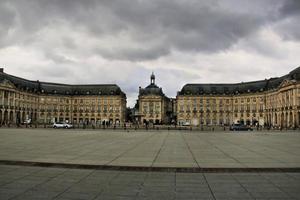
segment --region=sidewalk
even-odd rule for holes
[[[114,166],[150,168],[191,168],[200,171],[204,168],[238,168],[247,168],[251,169],[260,168],[272,168],[276,169],[293,168],[300,168],[300,134],[293,132],[203,132],[177,131],[135,131],[113,130],[83,130],[73,129],[69,130],[61,129],[14,129],[0,129],[0,160],[5,161],[24,161],[42,163],[51,163],[74,164],[106,166]]]

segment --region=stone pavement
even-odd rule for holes
[[[252,199],[260,200],[265,199],[279,199],[283,200],[292,199],[300,199],[300,173],[186,173],[164,172],[134,172],[95,170],[73,169],[32,167],[0,165],[0,200],[23,200],[49,199],[66,200],[79,199],[86,200],[104,200],[108,199],[115,200],[121,199],[128,200],[144,200],[148,199],[159,200],[177,199],[188,200],[196,199],[217,200],[228,200],[239,199],[243,200]]]
[[[0,161],[6,160],[40,162],[58,163],[84,164],[110,166],[121,166],[164,167],[201,168],[300,168],[300,132],[205,132],[175,131],[145,131],[99,130],[29,129],[0,129]]]

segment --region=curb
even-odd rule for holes
[[[104,170],[127,171],[133,171],[156,172],[166,172],[189,173],[258,173],[262,172],[267,173],[300,173],[300,167],[288,168],[243,168],[202,168],[194,167],[196,168],[180,167],[153,167],[131,166],[124,166],[102,165],[82,164],[60,163],[36,162],[30,161],[26,161],[4,160],[0,160],[0,165],[13,165],[20,166],[43,167],[56,168],[79,169],[83,169]]]

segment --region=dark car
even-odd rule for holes
[[[230,129],[232,131],[252,131],[254,130],[250,127],[242,124],[235,124],[231,126]]]

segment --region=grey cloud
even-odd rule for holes
[[[136,61],[151,60],[159,57],[162,56],[169,54],[169,49],[160,46],[157,46],[149,48],[142,47],[136,48],[129,47],[125,49],[112,49],[114,50],[108,49],[102,49],[98,48],[95,53],[99,53],[102,56],[109,59],[127,60]]]
[[[49,59],[58,64],[70,63],[71,64],[74,62],[63,55],[58,54],[51,51],[47,51],[45,52],[45,56],[48,60]]]
[[[274,28],[276,32],[280,34],[283,39],[288,40],[295,40],[299,41],[300,39],[300,27],[299,23],[300,19],[300,1],[298,0],[287,0],[282,6],[279,10],[279,16],[281,19],[275,24]]]
[[[279,9],[281,15],[283,16],[300,15],[300,1],[298,0],[286,0],[284,4],[281,6],[280,11]]]
[[[279,35],[285,40],[295,41],[299,41],[300,39],[300,23],[299,25],[300,18],[300,14],[299,17],[292,18],[288,20],[282,21],[278,23],[274,26],[274,28]],[[300,13],[300,10],[299,11]]]
[[[72,41],[72,39],[68,37],[66,37],[62,38],[62,40],[63,46],[69,49],[76,49],[77,47],[77,46],[74,41],[73,39]]]
[[[3,46],[5,46],[9,41],[9,35],[12,30],[13,32],[13,30],[15,23],[15,14],[13,10],[6,1],[2,1],[1,3],[0,1],[0,47]]]
[[[1,65],[8,66],[8,72],[13,74],[40,80],[68,83],[116,83],[121,86],[128,96],[128,101],[134,102],[137,97],[138,86],[146,87],[149,83],[149,76],[154,68],[158,84],[168,96],[174,97],[179,89],[188,82],[231,82],[256,80],[279,72],[286,73],[285,67],[298,65],[299,31],[299,0],[253,0],[249,1],[231,0],[0,0],[0,55]],[[294,41],[289,43],[279,40],[274,44],[273,38],[268,39],[268,35],[260,35],[262,30],[269,30],[275,35],[279,34],[282,38]]]
[[[43,28],[57,24],[64,24],[69,27],[69,31],[87,31],[90,38],[96,38],[100,40],[106,36],[111,36],[122,45],[122,33],[126,33],[132,44],[127,44],[126,49],[117,46],[99,48],[101,43],[95,45],[89,48],[93,51],[108,59],[139,61],[148,60],[153,60],[168,54],[173,50],[193,52],[198,52],[213,53],[225,50],[229,48],[241,39],[246,37],[261,28],[264,24],[268,22],[268,15],[252,15],[248,12],[233,12],[235,5],[229,0],[227,1],[232,5],[233,9],[226,9],[216,0],[211,1],[197,0],[155,0],[151,1],[141,0],[103,0],[99,1],[93,0],[30,0],[26,1],[20,0],[12,0],[7,3],[14,11],[20,23],[15,34],[19,34],[16,38],[23,38],[23,42]],[[75,43],[65,42],[65,48],[76,48]],[[282,8],[282,12],[288,12],[289,8],[288,4],[284,4]],[[8,20],[4,19],[0,24],[13,24]],[[57,37],[66,37],[57,32]],[[271,10],[266,13],[276,12],[276,10]],[[154,42],[160,45],[151,46]],[[262,2],[261,6],[266,6]]]

